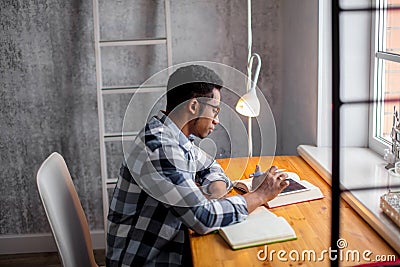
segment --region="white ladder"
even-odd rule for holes
[[[164,0],[165,22],[165,37],[159,38],[153,38],[126,40],[101,40],[100,31],[99,0],[93,0],[94,32],[96,67],[97,96],[99,127],[100,152],[102,185],[103,205],[104,223],[105,235],[106,233],[108,207],[109,209],[108,189],[114,188],[118,178],[114,177],[108,177],[107,162],[107,157],[106,142],[122,142],[122,128],[120,132],[106,132],[105,125],[104,107],[103,96],[113,94],[130,94],[138,92],[142,93],[151,92],[166,92],[166,86],[153,86],[140,89],[140,85],[120,86],[103,86],[102,65],[101,47],[108,47],[135,46],[162,45],[166,45],[168,76],[171,72],[172,60],[171,34],[170,7],[170,0]],[[124,140],[133,140],[139,132],[123,132]]]

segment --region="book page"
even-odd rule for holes
[[[291,179],[296,181],[300,181],[300,178],[298,174],[293,172],[285,172],[288,176],[287,180],[288,179]]]
[[[249,179],[245,179],[234,181],[234,184],[233,184],[235,188],[240,190],[241,191],[246,192],[244,193],[251,191],[252,189],[252,178],[247,178]]]
[[[221,235],[234,249],[268,243],[282,241],[295,238],[297,238],[293,229],[284,218],[278,217],[264,207],[259,207],[254,212],[249,215],[248,219],[243,222],[224,227],[220,229]]]

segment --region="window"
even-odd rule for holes
[[[373,105],[372,128],[372,139],[370,136],[370,147],[378,152],[382,153],[383,148],[391,145],[391,131],[394,123],[400,123],[393,120],[393,115],[396,110],[400,118],[400,8],[400,0],[377,0],[377,5],[379,8],[376,14],[375,33],[375,48],[374,81],[372,85],[374,99],[378,101]]]

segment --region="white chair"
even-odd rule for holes
[[[63,157],[57,153],[52,153],[43,163],[37,173],[37,183],[39,194],[47,216],[61,259],[62,263],[64,267],[98,267],[95,261],[91,241],[88,224],[69,172]]]

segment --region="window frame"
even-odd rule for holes
[[[385,0],[375,0],[378,10],[372,15],[373,22],[371,32],[372,39],[371,44],[371,59],[372,64],[371,71],[371,86],[370,91],[371,99],[375,100],[372,105],[370,105],[369,147],[379,154],[383,155],[385,149],[391,148],[391,142],[378,135],[383,119],[383,104],[381,101],[383,97],[383,88],[385,88],[383,67],[386,60],[400,63],[400,55],[384,52],[386,36],[386,14],[385,9],[387,8],[387,4]]]

